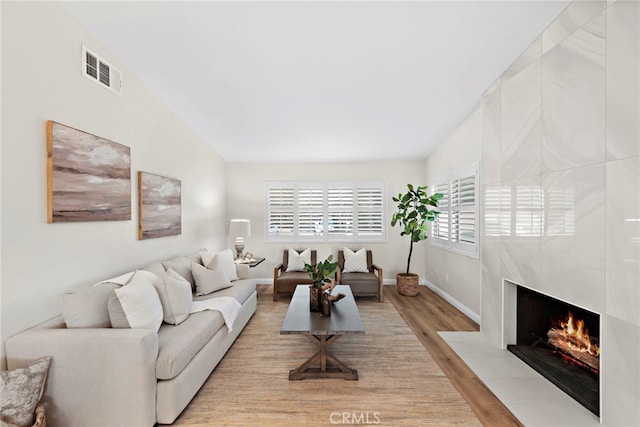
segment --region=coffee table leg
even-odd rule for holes
[[[300,380],[308,378],[341,378],[347,380],[358,380],[358,375],[357,370],[349,368],[332,355],[328,353],[327,347],[338,339],[341,335],[334,335],[327,338],[326,336],[314,336],[308,335],[312,342],[319,346],[319,350],[305,362],[297,368],[290,370],[289,380]],[[319,362],[320,367],[311,367]],[[329,367],[328,362],[333,366]]]

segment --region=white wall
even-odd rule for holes
[[[225,164],[219,156],[123,66],[105,50],[59,6],[50,2],[2,2],[2,195],[2,244],[1,299],[2,339],[60,313],[59,296],[64,290],[104,279],[168,257],[203,247],[218,248],[227,246],[225,220]],[[46,224],[46,143],[45,122],[53,120],[131,147],[132,193],[132,221]],[[137,174],[139,170],[176,178],[182,181],[182,236],[137,241]],[[125,93],[122,98],[81,76],[81,47],[82,43],[123,71]]]
[[[416,185],[424,183],[423,161],[390,161],[392,162],[296,163],[227,163],[227,205],[229,218],[250,218],[252,236],[246,240],[246,250],[267,259],[252,272],[253,276],[265,279],[273,278],[273,268],[282,261],[282,250],[291,247],[301,248],[312,247],[318,250],[318,260],[324,259],[330,254],[337,255],[337,251],[344,246],[356,249],[364,246],[373,250],[374,262],[383,268],[385,278],[395,281],[395,275],[405,269],[409,248],[409,240],[405,237],[400,237],[400,228],[390,228],[390,215],[396,210],[391,197],[406,189],[408,182]],[[387,243],[310,243],[290,244],[266,242],[264,225],[265,209],[264,200],[265,192],[264,181],[386,181],[387,197]],[[424,262],[425,243],[418,243],[414,248],[411,265],[411,270],[423,277],[425,273]]]
[[[480,312],[481,268],[481,260],[452,252],[433,245],[427,239],[426,260],[427,280],[478,316]],[[481,113],[479,107],[444,141],[429,155],[425,162],[426,183],[431,183],[433,179],[454,171],[479,163],[481,155]]]

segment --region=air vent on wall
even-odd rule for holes
[[[84,46],[82,46],[82,70],[84,76],[98,84],[122,96],[122,83],[120,71],[90,51]]]

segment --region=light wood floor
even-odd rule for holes
[[[478,331],[478,325],[442,298],[426,287],[420,286],[419,296],[413,297],[408,297],[398,294],[395,286],[385,286],[384,290],[386,299],[390,300],[394,306],[438,365],[447,376],[452,384],[467,401],[482,424],[486,426],[523,426],[514,416],[495,396],[473,372],[456,354],[436,332],[441,331]]]
[[[436,332],[441,331],[479,331],[479,326],[465,315],[445,300],[426,287],[420,286],[419,296],[413,297],[408,297],[398,294],[396,287],[387,285],[384,289],[385,296],[394,306],[431,356],[447,376],[452,384],[466,400],[482,424],[486,426],[523,426],[518,420],[484,384],[464,362],[456,354]],[[258,285],[258,293],[271,293],[273,288],[269,285]]]

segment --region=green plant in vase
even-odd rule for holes
[[[332,262],[334,257],[330,254],[327,259],[314,265],[312,265],[305,263],[304,270],[307,272],[313,283],[310,287],[310,311],[320,311],[321,295],[324,287],[333,283],[333,276],[335,273],[339,262]]]

